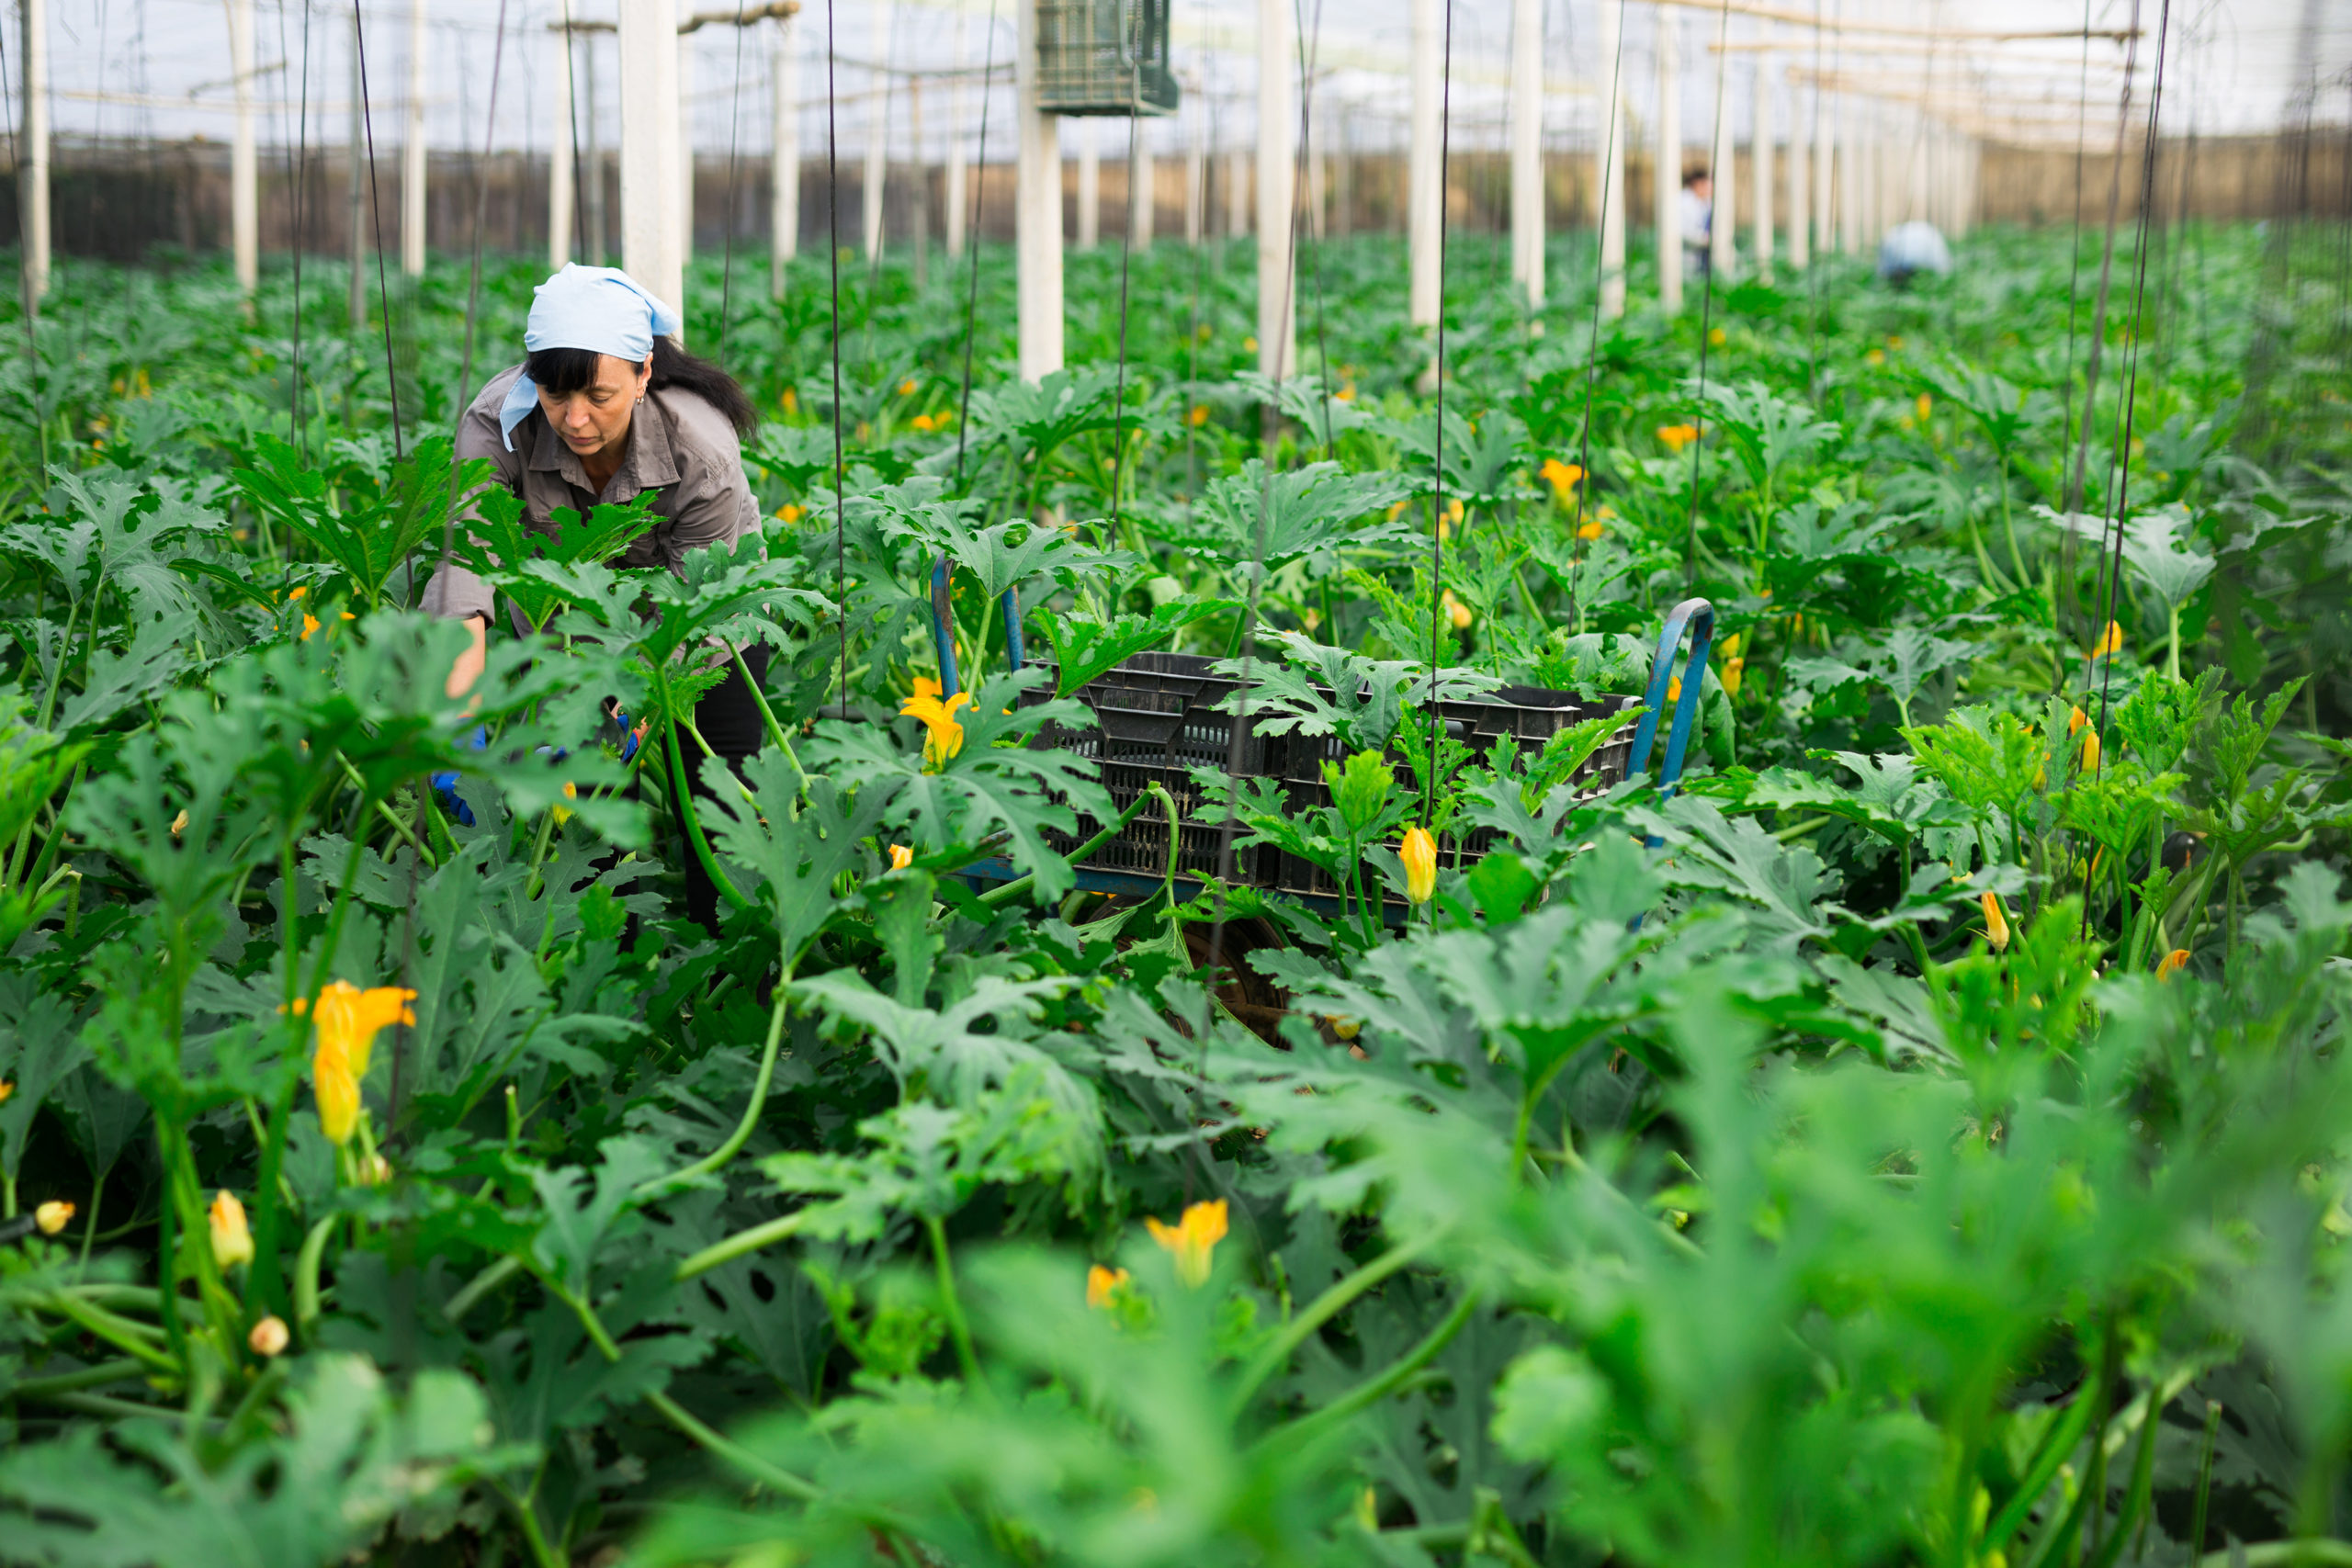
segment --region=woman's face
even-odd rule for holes
[[[600,355],[595,378],[590,386],[570,393],[555,393],[543,387],[537,390],[541,408],[551,426],[575,455],[585,460],[601,454],[614,457],[624,450],[633,410],[650,381],[650,360],[640,366],[609,355]]]

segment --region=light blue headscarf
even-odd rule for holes
[[[525,345],[531,354],[548,348],[586,348],[640,365],[650,356],[655,337],[674,335],[683,326],[679,314],[620,269],[569,265],[537,288],[527,321]],[[517,377],[503,401],[498,417],[506,449],[513,450],[511,432],[537,404],[537,386],[526,373]]]

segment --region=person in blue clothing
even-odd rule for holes
[[[1877,271],[1882,279],[1897,288],[1906,288],[1916,275],[1926,273],[1939,276],[1951,274],[1954,265],[1947,242],[1933,223],[1915,219],[1894,227],[1882,240]]]
[[[1685,169],[1678,204],[1679,236],[1683,246],[1686,276],[1706,279],[1710,272],[1713,204],[1711,174],[1705,164],[1692,164]]]

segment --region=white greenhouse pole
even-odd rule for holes
[[[1099,243],[1101,209],[1101,167],[1098,128],[1092,120],[1081,118],[1071,128],[1077,137],[1077,193],[1075,211],[1075,247],[1081,252],[1094,249]]]
[[[412,0],[409,80],[404,125],[401,200],[401,271],[409,276],[419,276],[425,271],[427,150],[425,135],[425,102],[429,80],[427,58],[427,0]]]
[[[1836,164],[1837,183],[1837,232],[1839,251],[1849,257],[1860,254],[1863,242],[1861,205],[1862,180],[1860,150],[1865,139],[1860,107],[1851,101],[1840,102]]]
[[[1751,225],[1754,263],[1758,277],[1770,282],[1774,257],[1774,183],[1775,172],[1774,130],[1772,108],[1773,82],[1768,55],[1758,54],[1752,83],[1752,110],[1751,157],[1754,196]]]
[[[877,67],[870,73],[871,92],[867,119],[867,141],[864,162],[862,220],[864,254],[870,259],[879,256],[885,240],[885,207],[888,146],[890,79],[887,72],[892,35],[892,7],[887,4],[876,4],[872,17],[872,52]]]
[[[1815,87],[1815,249],[1824,255],[1838,254],[1843,249],[1838,223],[1843,209],[1837,188],[1838,132],[1843,104],[1835,96]]]
[[[1205,233],[1205,195],[1206,158],[1204,149],[1196,141],[1186,149],[1184,166],[1184,235],[1186,243],[1197,246],[1203,243]]]
[[[1292,73],[1296,62],[1292,0],[1260,0],[1257,177],[1259,370],[1277,380],[1295,373],[1294,291],[1296,110]]]
[[[1679,198],[1682,146],[1677,17],[1663,4],[1657,7],[1657,39],[1656,50],[1658,102],[1653,183],[1660,308],[1668,313],[1680,310],[1683,292],[1682,254]]]
[[[350,66],[347,141],[348,159],[346,220],[349,260],[347,314],[351,329],[356,334],[366,323],[366,262],[368,253],[363,176],[367,150],[364,139],[365,107],[358,34],[361,19],[355,11]]]
[[[1599,309],[1603,319],[1614,320],[1623,314],[1625,297],[1626,202],[1625,197],[1627,119],[1623,66],[1623,33],[1624,0],[1600,0],[1599,49],[1601,66],[1600,135],[1596,186],[1600,194],[1598,214],[1600,277]]]
[[[23,0],[22,18],[23,90],[21,118],[24,200],[24,281],[29,309],[37,306],[50,289],[51,260],[51,141],[49,102],[48,0]],[[251,13],[247,10],[246,50],[250,57]],[[246,81],[241,71],[241,88]]]
[[[232,220],[234,268],[240,290],[250,297],[258,284],[258,207],[257,156],[253,102],[254,11],[253,0],[232,0],[230,10],[232,69],[234,79],[235,118],[232,164]]]
[[[684,254],[676,179],[679,134],[676,22],[673,0],[619,0],[617,34],[621,116],[618,150],[622,266],[662,301],[684,313]]]
[[[1709,243],[1709,270],[1716,284],[1727,285],[1737,273],[1736,234],[1738,204],[1734,118],[1731,101],[1732,84],[1729,71],[1720,63],[1714,66],[1715,90],[1711,115],[1712,144],[1707,161],[1712,190]],[[1718,48],[1727,42],[1728,12],[1724,12],[1717,39]]]
[[[1801,272],[1810,266],[1811,186],[1813,179],[1812,119],[1818,93],[1801,89],[1792,81],[1790,96],[1790,135],[1787,163],[1790,208],[1787,229],[1790,266]]]
[[[1252,231],[1250,201],[1250,155],[1245,152],[1235,152],[1227,156],[1227,233],[1230,238],[1247,237]]]
[[[1442,167],[1440,74],[1443,50],[1440,0],[1411,0],[1410,130],[1408,175],[1408,320],[1414,326],[1435,326],[1442,308],[1442,282],[1439,272],[1444,209],[1444,171]]]
[[[1056,118],[1039,109],[1037,0],[1018,0],[1016,11],[1015,122],[1018,143],[1015,205],[1018,288],[1018,369],[1023,379],[1034,383],[1064,367],[1064,324],[1059,162]]]
[[[1156,163],[1147,126],[1136,126],[1132,140],[1134,152],[1128,165],[1128,197],[1127,236],[1130,246],[1148,249],[1153,242],[1156,223]]]
[[[550,271],[560,271],[571,259],[575,196],[572,130],[571,126],[573,38],[571,29],[570,7],[567,3],[551,35],[558,56],[552,73],[548,260]]]
[[[1545,208],[1542,142],[1544,124],[1543,0],[1513,0],[1510,94],[1511,252],[1513,279],[1521,286],[1530,308],[1541,307],[1545,294],[1544,263]]]
[[[796,256],[799,219],[799,191],[798,38],[791,17],[778,19],[771,42],[773,111],[771,173],[771,298],[780,301],[785,296],[787,264]]]
[[[672,199],[673,218],[678,227],[678,243],[682,267],[692,260],[695,247],[695,155],[692,98],[695,91],[695,65],[692,33],[677,31],[671,52],[674,60],[671,146],[674,152],[677,186]]]
[[[945,152],[942,184],[944,253],[951,258],[962,255],[967,221],[967,175],[973,156],[967,145],[965,130],[968,99],[966,79],[962,73],[968,66],[967,17],[960,9],[956,14],[953,31],[952,63],[957,73],[951,77],[947,97]]]

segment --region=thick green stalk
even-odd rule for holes
[[[956,1286],[943,1221],[936,1215],[925,1215],[925,1226],[932,1247],[942,1306],[967,1383],[977,1394],[985,1395],[987,1390]]]
[[[1231,1394],[1231,1404],[1236,1415],[1262,1383],[1283,1367],[1298,1347],[1365,1292],[1405,1267],[1445,1234],[1442,1228],[1393,1247],[1336,1281],[1275,1334],[1246,1368]]]
[[[801,1210],[732,1235],[682,1259],[673,1277],[682,1282],[775,1242],[788,1238],[808,1219],[808,1211]]]
[[[699,859],[718,892],[736,908],[748,910],[756,907],[736,888],[721,868],[705,837],[695,809],[691,789],[678,741],[676,722],[665,725],[665,739],[675,787],[679,793],[677,805],[693,853]]]
[[[1394,1393],[1429,1364],[1466,1325],[1477,1304],[1477,1292],[1465,1288],[1452,1311],[1410,1352],[1379,1374],[1362,1382],[1327,1404],[1273,1429],[1258,1446],[1261,1449],[1277,1444],[1285,1449],[1300,1448]]]
[[[667,1176],[652,1178],[639,1185],[633,1196],[641,1200],[689,1183],[725,1167],[745,1145],[756,1125],[769,1092],[784,1032],[793,964],[787,958],[775,987],[771,1019],[761,1062],[744,1112],[730,1135],[707,1156]]]
[[[1114,821],[1070,852],[1066,858],[1072,863],[1083,861],[1126,827],[1141,808],[1148,794],[1140,794]],[[1034,874],[1025,874],[980,895],[979,901],[989,908],[997,908],[1009,901],[1018,892],[1030,886],[1035,881]],[[1171,820],[1171,837],[1174,830]]]

